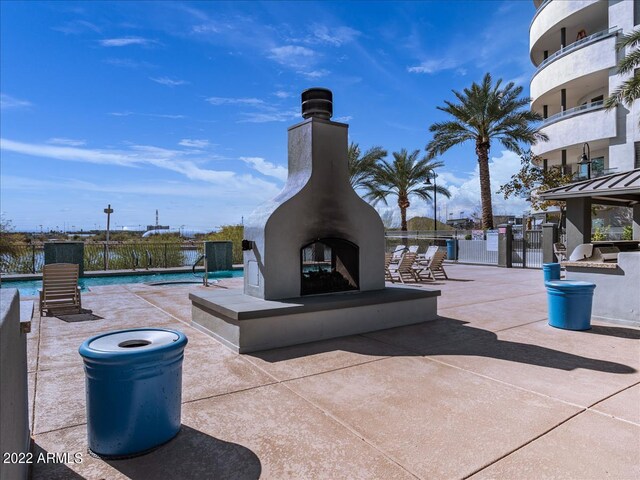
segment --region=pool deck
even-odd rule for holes
[[[138,284],[92,287],[83,296],[83,307],[93,312],[75,323],[35,315],[28,339],[30,408],[36,452],[82,453],[82,463],[37,463],[33,469],[33,479],[258,479],[389,479],[393,478],[618,479],[640,478],[640,329],[597,322],[589,332],[560,331],[547,325],[546,300],[541,271],[446,264],[450,280],[427,283],[441,290],[437,321],[240,356],[190,325],[191,309],[188,293],[205,289],[200,286],[152,286]],[[104,461],[87,455],[84,374],[78,347],[86,338],[103,331],[145,326],[176,328],[188,335],[183,372],[182,432],[172,441],[147,455],[128,460]],[[241,288],[242,278],[224,279],[215,288]]]

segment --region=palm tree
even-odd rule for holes
[[[532,144],[539,140],[547,140],[547,136],[537,131],[530,123],[542,120],[542,116],[528,109],[523,109],[531,100],[526,97],[519,97],[523,89],[511,82],[501,88],[501,78],[493,85],[491,75],[487,73],[480,84],[473,83],[470,88],[465,88],[462,93],[452,90],[460,103],[444,102],[446,106],[436,108],[451,115],[453,120],[434,123],[428,129],[435,134],[426,147],[429,159],[442,154],[452,147],[470,141],[475,141],[475,151],[479,165],[482,211],[482,224],[484,229],[493,229],[493,223],[489,164],[488,160],[492,140],[496,139],[509,151],[521,153],[519,142]]]
[[[378,161],[387,156],[387,151],[378,145],[371,148],[363,155],[361,155],[361,150],[358,144],[353,142],[349,145],[348,152],[348,165],[351,185],[354,189],[361,188],[367,188],[373,172],[373,167]]]
[[[387,204],[386,197],[390,195],[396,196],[401,215],[401,231],[407,231],[406,211],[410,206],[409,196],[414,195],[427,201],[431,201],[434,188],[425,184],[426,179],[431,176],[435,169],[443,166],[443,162],[435,162],[425,157],[418,159],[421,150],[416,150],[410,154],[404,148],[398,152],[393,152],[394,162],[381,161],[375,164],[373,170],[373,174],[367,186],[368,192],[364,197],[371,200],[375,203],[382,201]],[[443,186],[437,186],[436,192],[449,198],[451,193]]]
[[[630,107],[634,100],[640,98],[640,74],[637,70],[640,66],[640,29],[633,31],[627,35],[623,35],[615,47],[618,52],[628,47],[632,48],[618,64],[618,74],[625,74],[633,72],[633,75],[619,86],[606,101],[605,106],[609,110],[622,103],[626,104]]]

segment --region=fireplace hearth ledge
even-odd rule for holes
[[[247,353],[344,336],[375,331],[433,320],[437,319],[437,297],[441,294],[440,290],[402,286],[391,286],[380,290],[299,297],[275,301],[262,299],[244,294],[242,289],[218,290],[188,294],[192,304],[192,325],[215,338],[237,353]]]

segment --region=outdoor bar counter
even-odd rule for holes
[[[593,282],[596,286],[593,300],[592,319],[625,323],[640,326],[640,250],[636,251],[622,251],[618,253],[617,262],[607,262],[571,261],[562,262],[562,266],[566,268],[566,280]]]

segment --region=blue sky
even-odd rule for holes
[[[133,228],[154,223],[157,208],[161,224],[206,229],[238,223],[262,202],[274,196],[285,184],[287,127],[300,121],[300,91],[313,86],[329,87],[334,93],[334,120],[350,123],[349,138],[365,149],[378,144],[389,151],[423,149],[430,138],[429,125],[446,117],[435,107],[452,98],[451,89],[461,89],[482,78],[485,72],[527,88],[533,69],[528,56],[528,27],[535,10],[532,1],[480,1],[434,2],[76,2],[2,2],[0,50],[1,122],[1,212],[18,229],[104,228],[104,209],[109,202],[115,210],[111,225]],[[480,204],[473,145],[453,149],[439,159],[445,162],[438,181],[452,189],[453,199],[438,201],[442,221],[448,213],[468,213]],[[496,144],[492,150],[492,190],[517,170],[519,159]],[[496,195],[493,213],[521,213],[526,206],[523,200],[505,202]],[[414,200],[408,216],[432,214],[433,205]]]

